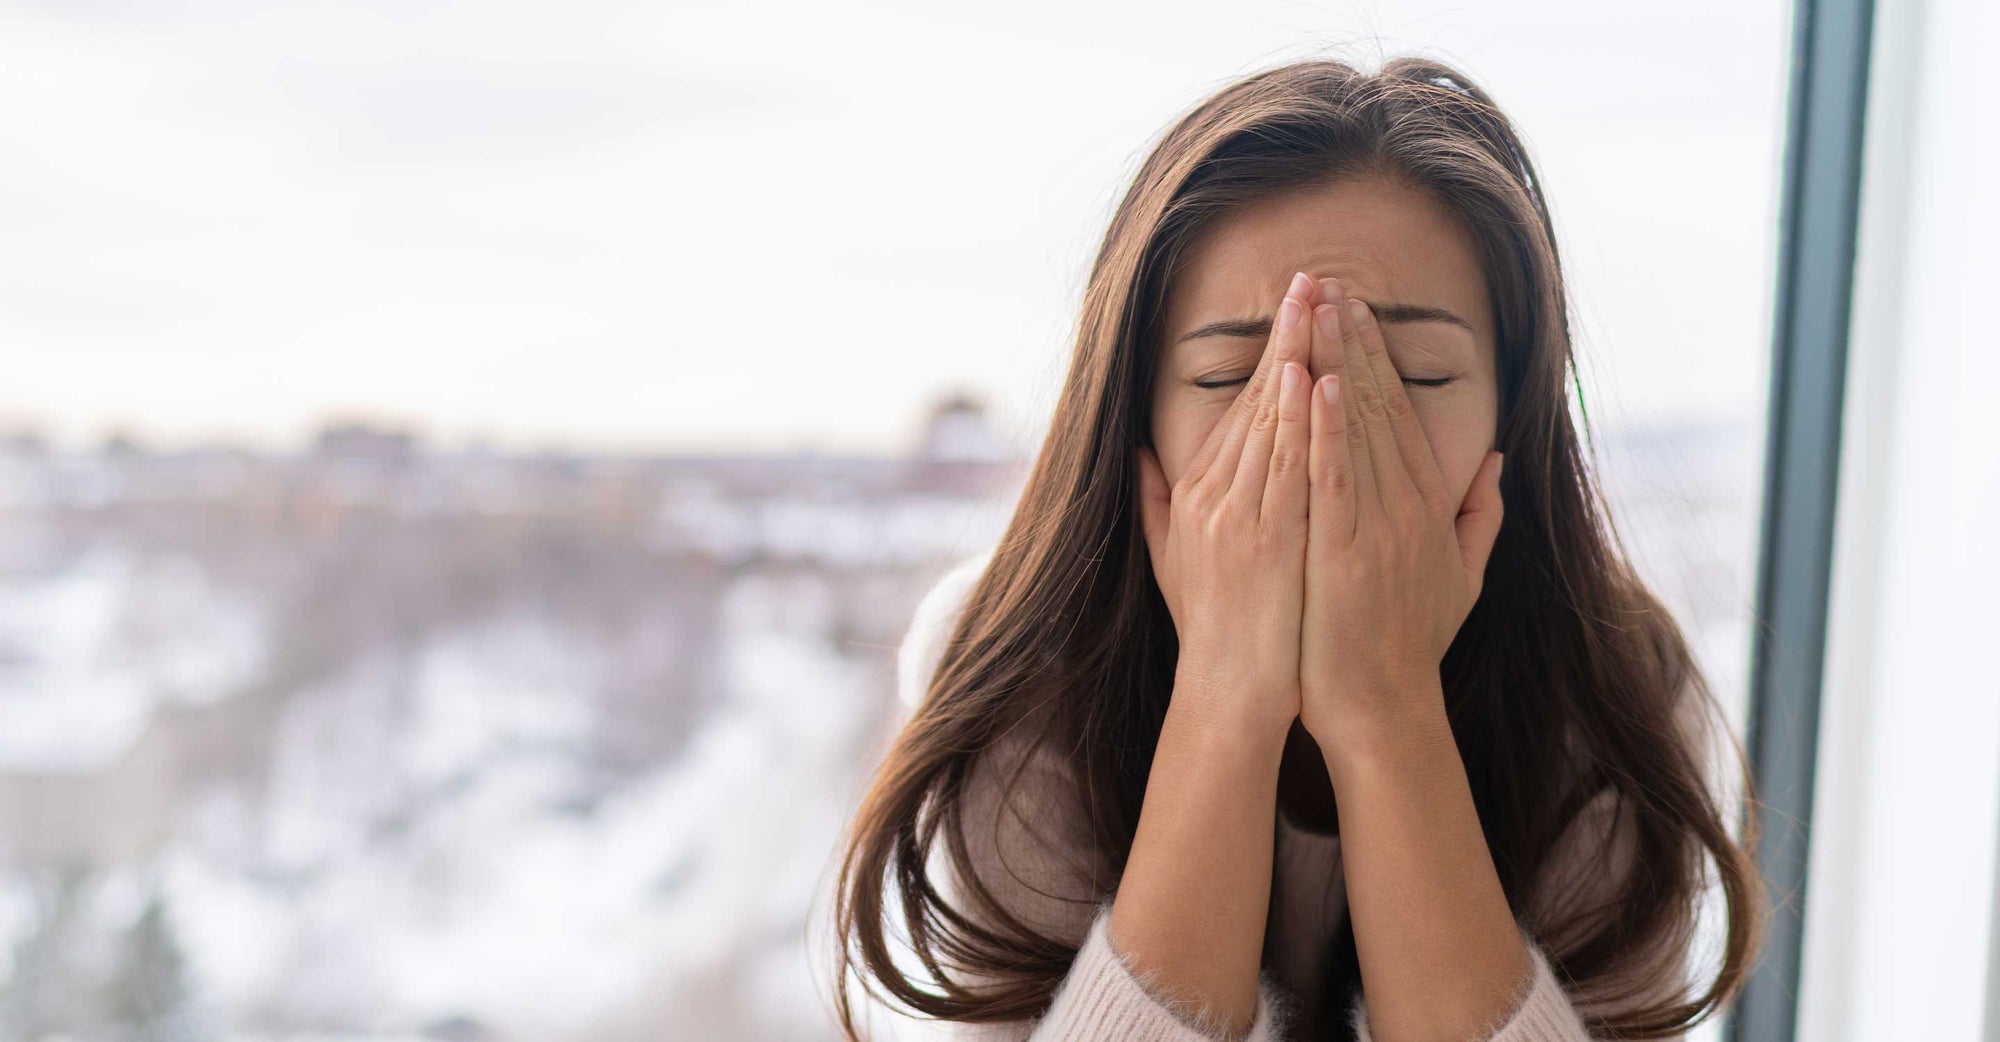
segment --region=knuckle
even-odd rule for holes
[[[1278,477],[1283,477],[1295,474],[1303,464],[1302,455],[1295,446],[1280,446],[1274,450],[1269,467],[1271,474]]]
[[[1279,418],[1279,407],[1277,403],[1266,398],[1259,400],[1255,407],[1252,417],[1252,428],[1260,433],[1267,433],[1273,430],[1277,426]]]
[[[1210,483],[1204,480],[1192,480],[1185,482],[1184,488],[1177,489],[1172,502],[1180,516],[1197,515],[1205,511],[1212,494]]]
[[[1401,394],[1392,393],[1386,397],[1385,408],[1387,412],[1391,417],[1399,420],[1407,418],[1412,415],[1413,407],[1407,397]]]
[[[1217,480],[1205,489],[1201,500],[1200,511],[1203,516],[1212,519],[1225,511],[1232,499],[1229,483],[1225,480]]]

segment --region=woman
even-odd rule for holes
[[[1568,1040],[1679,1037],[1735,996],[1763,938],[1762,887],[1705,769],[1718,709],[1681,632],[1619,551],[1572,426],[1563,377],[1572,359],[1562,275],[1540,182],[1510,123],[1466,76],[1436,61],[1398,58],[1370,76],[1333,60],[1295,63],[1236,82],[1194,108],[1152,150],[1114,216],[1088,281],[1073,358],[1051,427],[1003,539],[973,577],[919,680],[925,689],[856,814],[837,885],[838,1015],[849,1038],[859,1038],[846,981],[977,1038]],[[1691,943],[1710,859],[1728,907],[1719,971],[1690,981]],[[916,980],[891,956],[889,909],[928,973]]]

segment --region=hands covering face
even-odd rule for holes
[[[1300,272],[1286,291],[1258,368],[1171,489],[1152,450],[1139,450],[1142,523],[1155,574],[1181,639],[1181,666],[1175,698],[1189,679],[1226,708],[1245,710],[1255,722],[1287,727],[1295,715],[1321,744],[1394,718],[1434,688],[1441,659],[1480,593],[1485,567],[1501,523],[1500,453],[1488,453],[1461,504],[1453,501],[1370,310],[1331,279],[1316,281]]]

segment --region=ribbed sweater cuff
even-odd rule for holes
[[[1278,1042],[1285,1037],[1282,1030],[1293,1012],[1289,996],[1278,990],[1267,974],[1259,973],[1257,1005],[1250,1031],[1239,1040],[1215,1027],[1188,1021],[1158,997],[1162,992],[1152,974],[1140,974],[1110,942],[1108,928],[1112,902],[1106,901],[1100,907],[1068,973],[1032,1038],[1078,1040],[1115,1039],[1133,1042]]]
[[[1544,951],[1530,936],[1522,932],[1534,968],[1524,995],[1517,996],[1513,1010],[1497,1027],[1484,1035],[1477,1036],[1468,1042],[1594,1042],[1555,975]],[[1359,1042],[1373,1042],[1366,1015],[1365,994],[1358,994],[1352,1007],[1351,1018]]]

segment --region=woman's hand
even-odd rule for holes
[[[1488,453],[1461,506],[1453,501],[1367,304],[1346,298],[1337,280],[1327,279],[1313,322],[1316,368],[1322,372],[1312,396],[1310,447],[1310,509],[1301,659],[1301,723],[1324,750],[1415,721],[1441,721],[1441,707],[1423,703],[1438,697],[1440,661],[1481,591],[1484,571],[1502,520],[1499,452]]]
[[[1298,274],[1280,305],[1258,368],[1170,489],[1155,453],[1143,447],[1138,452],[1141,519],[1155,576],[1174,622],[1180,645],[1174,698],[1214,697],[1218,711],[1248,714],[1247,723],[1281,735],[1300,713],[1300,636],[1308,514],[1309,362],[1312,330],[1308,307],[1317,287],[1309,277]]]

